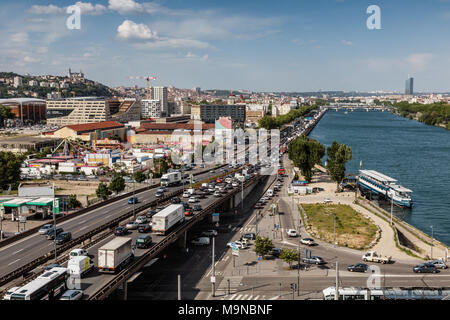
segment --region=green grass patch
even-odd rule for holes
[[[308,225],[315,236],[322,240],[330,243],[334,243],[334,220],[336,216],[336,240],[339,246],[342,246],[357,249],[362,249],[370,245],[376,239],[377,227],[373,222],[355,210],[350,205],[330,204],[301,204],[306,213]],[[304,216],[301,217],[305,220]]]

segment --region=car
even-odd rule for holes
[[[231,248],[233,243],[234,243],[234,245],[240,249],[245,249],[249,247],[244,243],[240,241],[235,241],[233,242],[231,242],[227,243],[227,247],[230,247]]]
[[[217,231],[212,229],[212,230],[203,231],[201,234],[203,236],[211,237],[215,237],[219,234],[218,233]]]
[[[147,233],[151,231],[152,231],[152,227],[151,223],[145,223],[147,224],[143,224],[139,225],[138,230],[139,233]]]
[[[48,271],[56,267],[61,267],[61,266],[60,264],[52,263],[53,264],[48,264],[50,265],[46,266],[45,271]]]
[[[275,257],[279,257],[283,251],[283,249],[279,248],[273,248],[271,251],[271,255]]]
[[[72,236],[70,232],[62,232],[56,236],[56,244],[60,245],[70,241],[72,238]]]
[[[324,203],[330,203],[333,201],[329,198],[325,198],[324,201]]]
[[[222,179],[218,178],[217,180],[216,178],[216,183],[221,183],[224,181]]]
[[[195,203],[199,201],[196,197],[190,197],[188,201],[190,203]]]
[[[187,216],[192,216],[193,214],[193,212],[191,208],[186,208],[188,209],[185,209],[184,215]]]
[[[191,241],[191,244],[199,246],[205,245],[209,245],[210,244],[210,240],[209,237],[201,237],[197,238]]]
[[[191,195],[189,192],[185,191],[182,195],[183,198],[189,198]]]
[[[137,197],[133,197],[128,200],[128,204],[135,204],[139,202],[138,198]]]
[[[53,229],[49,229],[46,236],[48,240],[54,240],[55,236],[55,228],[51,228]],[[56,236],[63,232],[64,232],[63,228],[59,227],[57,227],[56,230]]]
[[[151,218],[153,215],[157,213],[156,210],[152,210],[152,209],[150,210],[145,214],[147,218]]]
[[[300,240],[301,243],[307,245],[312,246],[310,245],[314,245],[316,244],[314,240],[315,239],[309,238],[304,238]]]
[[[151,236],[147,235],[140,235],[136,240],[136,247],[139,248],[144,249],[142,248],[147,248],[152,244],[152,240]]]
[[[223,195],[218,191],[219,190],[215,191],[213,195],[215,196],[213,197],[220,197]]]
[[[139,227],[139,223],[135,221],[131,221],[126,224],[126,228],[129,230],[134,230],[138,228]]]
[[[239,185],[239,183],[235,181],[232,182],[232,187],[238,187]]]
[[[114,235],[117,236],[122,236],[127,234],[128,233],[128,229],[126,227],[120,226],[118,227],[114,230]]]
[[[287,231],[287,235],[290,237],[297,237],[298,235],[295,229],[288,229]]]
[[[256,234],[254,233],[245,233],[242,237],[242,238],[250,240],[255,240],[256,238]]]
[[[367,272],[369,270],[369,266],[366,264],[360,263],[356,263],[358,264],[349,265],[347,268],[348,271],[353,272]]]
[[[201,205],[197,204],[194,205],[192,210],[195,211],[201,211],[202,209]]]
[[[302,261],[306,263],[320,265],[320,264],[324,264],[326,263],[321,257],[317,256],[312,256],[309,258],[302,258]]]
[[[155,193],[155,197],[159,197],[158,198],[163,196],[165,194],[163,192],[159,192],[159,191]]]
[[[179,204],[181,201],[182,200],[178,197],[174,197],[171,199],[171,203],[174,204]]]
[[[145,224],[147,222],[147,218],[144,216],[139,216],[136,218],[136,222],[140,224]]]
[[[413,272],[416,273],[438,273],[439,271],[434,264],[430,263],[423,263],[413,267]]]
[[[15,287],[17,286],[13,287],[6,291],[3,297],[3,300],[9,300],[11,299],[11,295],[17,290],[22,287]]]
[[[438,259],[436,260],[427,261],[427,262],[432,264],[435,265],[436,268],[441,269],[447,269],[448,267],[443,260]]]
[[[50,229],[53,229],[53,224],[46,224],[40,228],[38,232],[39,234],[46,235]]]
[[[82,299],[83,295],[83,291],[81,290],[68,290],[63,293],[59,300],[78,300]]]

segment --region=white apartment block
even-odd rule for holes
[[[151,91],[150,94],[151,100],[160,100],[161,102],[161,115],[164,116],[170,116],[169,112],[168,103],[168,89],[169,88],[160,86],[161,87],[151,87]]]
[[[40,87],[49,87],[49,83],[47,82],[40,82],[39,86],[40,84]]]
[[[161,118],[162,115],[161,100],[157,99],[143,99],[145,100],[141,100],[142,110],[142,114],[141,114],[143,119],[150,118]]]
[[[14,87],[17,88],[20,86],[22,86],[22,78],[18,76],[14,77]]]
[[[29,86],[38,86],[39,85],[38,81],[34,80],[30,80],[28,83]]]

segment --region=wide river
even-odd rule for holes
[[[362,169],[376,170],[398,180],[398,183],[412,190],[411,196],[414,204],[412,209],[405,209],[395,208],[394,214],[427,234],[431,234],[431,225],[434,230],[434,237],[450,246],[450,131],[442,128],[427,125],[395,115],[389,112],[373,111],[367,112],[363,110],[344,113],[343,109],[337,112],[330,109],[308,136],[319,141],[327,147],[331,145],[334,140],[352,147],[353,158],[347,165],[347,173],[357,173],[362,160]],[[390,210],[389,204],[385,209]]]

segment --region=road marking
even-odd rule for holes
[[[24,248],[21,249],[13,253],[12,255],[14,255],[24,250]]]
[[[236,295],[237,294],[233,294],[228,300],[233,300]]]
[[[233,226],[232,231],[235,231],[236,229],[236,227],[234,227]]]
[[[269,300],[275,300],[279,298],[279,296],[274,296],[276,297],[269,298]]]
[[[255,300],[259,300],[257,299],[261,296],[257,295],[254,299]]]
[[[22,259],[18,259],[8,264],[8,266],[13,264],[21,260]]]
[[[86,222],[86,220],[84,220],[80,222],[79,221],[78,225],[82,224]]]
[[[87,228],[89,226],[83,226],[83,227],[78,230],[81,231]]]

